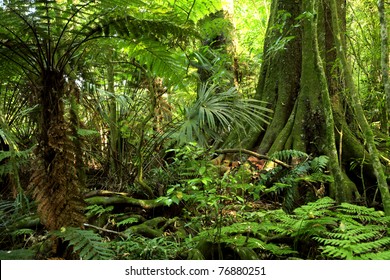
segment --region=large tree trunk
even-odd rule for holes
[[[357,100],[351,89],[352,85],[344,80],[349,80],[347,66],[341,58],[342,54],[338,49],[345,49],[345,42],[343,32],[345,25],[345,0],[321,0],[273,0],[264,49],[264,60],[257,89],[257,98],[267,102],[269,107],[275,111],[272,121],[265,131],[261,132],[253,146],[257,147],[257,151],[262,154],[271,154],[277,151],[289,149],[299,150],[315,156],[326,154],[329,158],[329,168],[335,180],[331,185],[329,192],[339,202],[350,201],[359,196],[356,185],[345,175],[351,161],[359,157],[362,162],[364,158],[371,163],[375,162],[375,156],[372,152],[372,147],[368,144],[369,156],[362,143],[366,141],[367,133],[358,131],[364,118],[363,111],[355,109]],[[379,178],[371,165],[365,167],[365,171],[380,183]],[[380,168],[375,164],[375,169]]]
[[[291,28],[294,23],[294,18],[298,16],[301,12],[300,5],[292,1],[272,1],[271,11],[264,47],[264,51],[265,55],[260,74],[260,79],[257,88],[257,98],[267,102],[270,108],[274,110],[273,120],[264,132],[258,137],[259,143],[258,153],[265,153],[271,152],[271,146],[275,143],[276,139],[288,122],[288,120],[293,111],[294,105],[297,98],[300,87],[300,82],[302,59],[301,44],[302,46],[301,31],[297,28]],[[281,46],[281,38],[294,35],[294,39],[289,41]],[[279,10],[290,14],[291,16],[284,20],[278,14]],[[284,25],[283,29],[277,29],[273,26]],[[285,146],[281,142],[278,146]]]

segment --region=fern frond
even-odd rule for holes
[[[166,78],[167,81],[172,80],[175,82],[179,83],[182,81],[181,77],[183,77],[187,69],[186,66],[185,56],[182,55],[180,56],[173,52],[167,47],[160,43],[150,40],[151,41],[144,39],[140,42],[135,44],[128,44],[124,49],[130,57],[134,58],[140,65],[145,65],[148,70],[155,75]]]
[[[335,201],[331,198],[329,197],[326,197],[319,199],[314,202],[311,202],[306,205],[304,205],[294,210],[294,213],[299,216],[307,217],[314,216],[322,216],[325,214],[329,214],[329,208],[333,207],[335,205]]]
[[[355,259],[364,260],[390,260],[390,250],[385,250],[387,251],[382,251],[374,253],[369,253],[363,254],[360,256],[355,258]]]
[[[342,213],[347,213],[343,215],[352,219],[359,220],[365,222],[377,222],[382,220],[383,223],[383,212],[377,211],[373,208],[369,208],[362,206],[346,203],[342,203],[339,207],[339,208]]]
[[[378,251],[383,249],[384,248],[390,249],[389,244],[390,246],[390,237],[385,237],[377,240],[362,243],[354,249],[354,253],[357,254],[363,254],[370,253],[373,251]]]
[[[335,227],[330,231],[324,231],[321,235],[325,237],[317,236],[312,238],[325,246],[322,253],[328,256],[349,259],[365,259],[372,258],[376,252],[388,251],[390,248],[390,238],[388,235],[388,224],[385,220],[385,217],[381,217],[382,214],[378,211],[364,207],[346,204],[336,209],[341,212],[335,213],[334,218],[341,219],[339,226]],[[348,211],[355,214],[343,213],[347,207]],[[363,213],[363,217],[356,213]]]
[[[15,236],[13,237],[24,235],[32,235],[36,232],[34,230],[30,229],[20,229],[13,231],[11,234],[11,236]]]
[[[127,218],[121,221],[116,223],[117,226],[126,225],[133,224],[140,221],[139,220],[139,219],[135,217],[130,217],[128,218]]]
[[[329,159],[329,157],[322,155],[318,157],[316,157],[311,161],[310,166],[314,174],[315,173],[322,172],[326,169]]]
[[[268,223],[265,221],[261,223],[255,222],[245,222],[237,223],[227,226],[221,227],[219,232],[217,232],[213,229],[202,231],[191,240],[202,242],[206,240],[214,243],[216,239],[220,243],[231,246],[237,251],[243,249],[244,251],[248,249],[250,252],[254,249],[269,252],[277,256],[288,255],[295,255],[296,251],[292,250],[288,245],[279,245],[268,243],[264,240],[264,233],[271,231],[273,230],[272,223]]]
[[[389,218],[383,216],[383,212],[356,205],[352,205],[345,203],[337,206],[334,200],[326,197],[300,207],[294,210],[294,214],[290,215],[280,210],[273,211],[266,215],[268,222],[263,222],[269,231],[268,235],[276,234],[282,237],[291,237],[296,241],[305,242],[308,238],[317,242],[322,245],[321,249],[324,256],[335,259],[372,259],[376,257],[379,259],[384,259],[388,257],[387,253],[390,248],[390,238],[388,230]]]
[[[0,161],[5,160],[0,166],[0,176],[7,174],[13,174],[17,173],[17,168],[24,164],[25,164],[29,161],[28,160],[32,153],[32,149],[27,149],[29,150],[17,151],[13,150],[9,151],[0,151]]]
[[[110,247],[109,249],[108,243],[104,242],[102,238],[96,233],[90,230],[83,230],[78,228],[68,227],[57,231],[53,231],[52,234],[65,240],[69,242],[69,246],[72,246],[74,253],[78,253],[80,259],[87,260],[108,260],[114,258],[114,253]]]
[[[343,232],[328,232],[324,235],[326,235],[331,238],[336,238],[336,240],[348,240],[348,241],[357,243],[362,241],[369,240],[375,237],[379,237],[380,235],[378,231],[368,231],[367,233],[367,229],[361,226],[357,228],[353,230],[354,229],[344,229]],[[323,239],[319,238],[318,240],[320,240],[324,242],[324,244],[328,245],[327,240],[331,242],[333,242],[332,239]],[[329,244],[333,245],[337,245],[334,243],[330,243]]]
[[[293,158],[305,159],[310,157],[309,156],[307,153],[301,151],[295,150],[281,150],[283,151],[278,151],[274,153],[269,157],[272,159],[277,159],[283,161],[287,161]]]
[[[100,216],[105,213],[110,213],[115,208],[112,206],[104,207],[100,205],[93,204],[86,207],[87,212],[86,215],[89,218],[95,216]]]
[[[208,0],[186,1],[188,0],[181,0],[177,1],[174,2],[176,2],[175,9],[178,12],[182,13],[186,18],[186,20],[190,20],[196,23],[197,22],[206,16],[217,11],[220,11],[222,8],[221,3],[220,1]]]
[[[353,259],[353,255],[351,251],[350,250],[338,247],[331,246],[327,246],[323,249],[323,253],[333,258],[340,259],[345,259],[349,260]]]

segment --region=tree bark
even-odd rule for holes
[[[276,0],[271,3],[271,11],[264,46],[265,57],[261,69],[259,82],[256,91],[257,98],[268,103],[268,107],[274,111],[274,115],[272,121],[265,131],[261,133],[257,139],[258,153],[262,154],[271,153],[275,150],[282,150],[285,145],[279,138],[286,138],[292,127],[292,122],[295,114],[294,105],[297,98],[300,86],[300,79],[302,60],[301,45],[302,45],[300,28],[291,28],[294,23],[293,19],[301,13],[300,4],[293,1],[280,1]],[[287,42],[283,45],[281,50],[277,51],[278,46],[276,42],[280,42],[285,36],[294,36],[295,39]],[[279,10],[288,12],[291,16],[284,21],[278,14]],[[284,28],[277,29],[273,26],[284,26]],[[271,150],[272,144],[274,146]]]

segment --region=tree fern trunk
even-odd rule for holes
[[[42,71],[41,76],[34,88],[38,98],[41,112],[38,124],[40,131],[38,135],[37,162],[30,183],[35,198],[38,202],[38,210],[41,221],[47,229],[51,230],[58,229],[64,226],[81,226],[84,221],[84,204],[81,194],[81,187],[79,183],[75,164],[76,160],[73,143],[70,139],[70,128],[68,123],[65,118],[65,112],[63,100],[66,92],[65,79],[61,72],[53,70]]]

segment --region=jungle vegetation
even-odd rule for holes
[[[140,0],[128,1],[110,0],[88,1],[56,0],[3,1],[0,7],[0,259],[228,259],[390,259],[390,124],[390,100],[387,1],[361,0]]]

